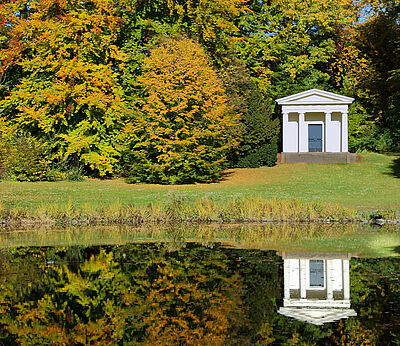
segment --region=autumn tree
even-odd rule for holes
[[[123,97],[122,90],[118,83],[117,73],[123,56],[115,44],[120,23],[114,12],[113,2],[108,0],[80,1],[65,1],[51,0],[29,2],[11,1],[2,5],[0,19],[4,23],[11,23],[2,28],[5,33],[0,50],[0,77],[7,80],[8,91],[0,90],[4,97],[0,102],[0,123],[16,127],[18,133],[29,133],[37,138],[44,138],[51,147],[50,161],[84,165],[101,176],[112,173],[118,158],[117,139],[122,122],[123,112]],[[18,71],[19,80],[13,78],[14,71]]]
[[[168,184],[179,183],[191,183],[197,181],[207,181],[219,178],[226,163],[226,153],[239,142],[235,134],[238,124],[238,115],[229,114],[224,90],[201,47],[190,39],[180,38],[169,38],[153,51],[143,64],[144,73],[139,79],[146,91],[146,95],[142,111],[133,116],[132,122],[125,127],[125,134],[130,143],[127,150],[128,174],[130,182],[143,182]]]

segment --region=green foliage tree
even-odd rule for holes
[[[238,42],[237,49],[240,57],[246,64],[251,71],[263,93],[267,94],[274,99],[311,88],[331,89],[330,82],[329,63],[335,49],[335,41],[337,32],[342,28],[351,23],[356,13],[351,1],[347,0],[336,1],[328,0],[318,1],[281,0],[272,2],[266,1],[251,1],[250,11],[241,17],[240,27],[244,38]]]
[[[360,88],[368,91],[361,100],[372,116],[371,117],[375,124],[374,130],[372,134],[374,139],[373,144],[368,149],[383,151],[396,151],[400,150],[400,133],[399,129],[400,119],[399,97],[400,93],[400,82],[399,75],[395,69],[400,67],[400,26],[399,22],[400,8],[399,4],[395,0],[381,3],[382,7],[376,15],[366,22],[360,28],[357,42],[355,43],[370,62],[370,71],[369,76],[373,78],[363,78],[360,84]]]
[[[134,11],[129,10],[124,12],[124,20],[127,26],[124,34],[128,38],[127,42],[131,42],[125,47],[129,49],[135,46],[140,46],[144,47],[152,41],[158,41],[157,35],[165,32],[174,33],[180,32],[191,38],[203,46],[209,55],[216,64],[223,64],[227,59],[233,47],[238,35],[240,35],[236,20],[247,10],[247,0],[145,0],[126,7],[130,8],[134,7]]]
[[[400,66],[399,44],[400,40],[400,29],[398,21],[399,9],[399,1],[368,0],[360,3],[364,9],[364,20],[338,35],[338,40],[333,62],[331,66],[336,85],[346,93],[356,98],[356,104],[350,109],[349,120],[349,146],[353,150],[398,151],[400,135],[398,130],[399,118],[398,98],[400,85],[395,69]]]
[[[247,10],[247,0],[188,0],[172,1],[166,0],[171,14],[177,15],[177,22],[180,27],[180,31],[185,32],[202,45],[215,62],[220,65],[226,63],[231,52],[235,41],[235,37],[240,35],[236,20]]]
[[[128,175],[130,182],[143,182],[168,184],[175,183],[191,183],[197,181],[209,181],[219,178],[226,163],[226,153],[238,143],[235,134],[238,123],[239,116],[229,113],[226,96],[222,87],[206,56],[199,45],[188,39],[178,39],[170,38],[153,51],[143,64],[144,74],[138,79],[146,89],[146,96],[142,112],[137,113],[125,129],[126,136],[130,142],[127,149]]]

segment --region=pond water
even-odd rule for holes
[[[348,240],[348,246],[331,247],[331,251],[322,251],[313,247],[296,247],[299,241],[284,246],[271,240],[273,249],[250,247],[222,241],[148,241],[146,237],[133,242],[113,240],[100,244],[79,243],[66,231],[42,233],[38,232],[0,233],[0,295],[0,344],[10,345],[17,344],[149,344],[153,345],[194,344],[206,345],[303,344],[333,345],[362,344],[390,345],[400,343],[400,264],[397,247],[392,248],[391,257],[368,255],[365,246],[362,252],[353,252],[354,245]],[[399,238],[397,229],[379,232],[386,240],[389,235]],[[70,244],[53,244],[57,238],[69,239]],[[323,249],[324,241],[332,244],[333,238],[319,240]],[[47,239],[53,246],[38,244]],[[72,230],[77,238],[83,230]]]

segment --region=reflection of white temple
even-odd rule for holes
[[[284,261],[284,300],[283,305],[278,312],[283,315],[314,324],[319,325],[330,322],[357,315],[350,305],[350,286],[349,263],[351,256],[347,254],[339,254],[285,253],[281,254]]]

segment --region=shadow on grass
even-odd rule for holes
[[[400,179],[400,155],[395,155],[397,156],[389,166],[390,172],[389,170],[388,175],[394,176],[396,178]]]
[[[213,183],[217,183],[227,181],[233,174],[233,170],[231,169],[227,169],[229,170],[225,170],[222,174],[220,178],[213,181],[211,182]]]
[[[393,249],[395,253],[396,253],[400,255],[400,246],[398,246]]]

